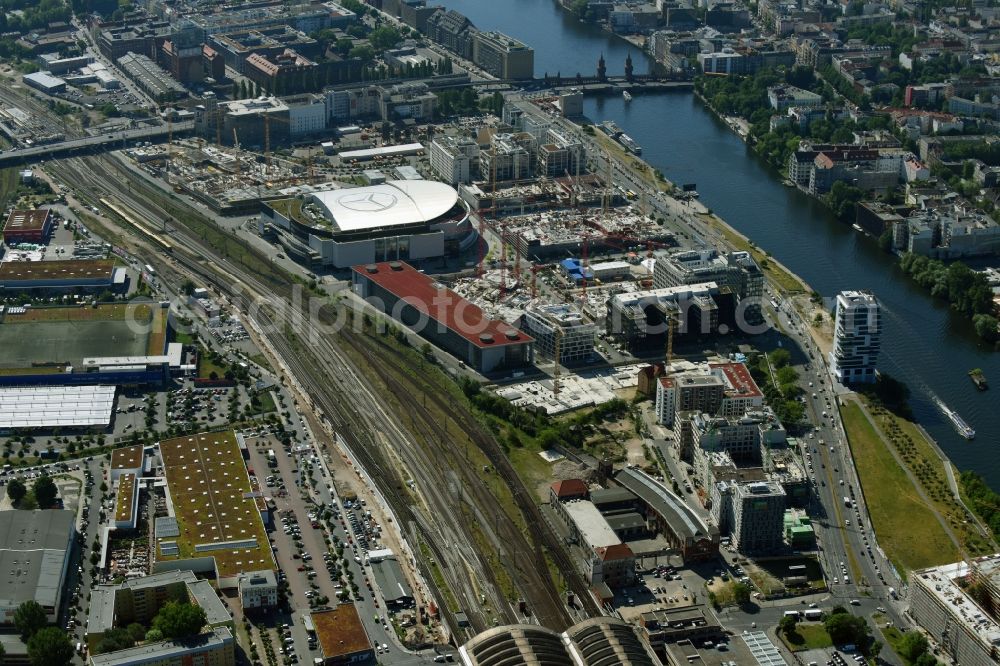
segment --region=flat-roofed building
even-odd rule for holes
[[[425,274],[402,262],[384,262],[384,263],[353,266],[353,281],[355,292],[384,311],[388,312],[429,341],[482,373],[525,366],[532,361],[534,338],[503,322],[491,319],[479,308]]]
[[[133,445],[112,450],[110,469],[110,479],[113,483],[119,476],[126,473],[130,473],[136,476],[141,476],[143,472],[144,450],[142,445]]]
[[[271,548],[261,516],[268,508],[259,506],[234,432],[225,432],[201,433],[161,441],[159,445],[166,481],[168,516],[156,519],[153,550],[153,571],[188,570],[215,575],[220,589],[238,588],[240,574],[276,568]]]
[[[429,156],[431,168],[443,181],[452,185],[471,182],[478,169],[480,151],[479,144],[470,137],[443,135],[434,138],[431,143]]]
[[[5,261],[0,264],[0,289],[13,291],[32,290],[84,290],[88,291],[121,289],[125,287],[127,276],[124,268],[116,267],[113,261],[100,259],[94,260],[75,259],[73,260],[39,261]]]
[[[558,502],[553,507],[569,529],[569,540],[578,546],[573,550],[577,557],[579,566],[588,582],[595,586],[603,583],[610,588],[615,589],[627,586],[634,580],[635,557],[630,547],[622,541],[608,523],[606,519],[589,500],[575,500],[567,502]]]
[[[187,666],[195,664],[207,666],[236,666],[235,640],[230,629],[226,627],[219,627],[208,632],[189,638],[150,643],[122,650],[90,656],[89,666]]]
[[[31,430],[54,430],[58,429],[99,431],[109,427],[112,416],[116,386],[86,385],[82,386],[25,386],[0,388],[0,432],[21,432]]]
[[[323,666],[338,666],[342,664],[358,663],[374,659],[374,651],[371,640],[367,634],[355,604],[341,604],[331,610],[311,613],[311,618],[319,643]]]
[[[139,484],[135,474],[127,473],[119,476],[117,480],[114,521],[113,522],[115,529],[129,530],[136,528],[138,516],[138,506]]]
[[[32,210],[14,210],[10,212],[3,229],[3,240],[5,244],[10,245],[17,243],[29,243],[42,244],[47,242],[53,228],[53,220],[52,211],[48,209],[34,209]]]
[[[238,586],[243,610],[253,608],[271,608],[277,606],[278,600],[278,585],[276,577],[273,571],[265,569],[265,570],[240,574]]]
[[[699,604],[690,606],[671,608],[659,608],[642,613],[639,618],[640,632],[644,634],[647,641],[654,650],[663,650],[667,644],[675,643],[682,640],[700,641],[721,636],[723,631],[718,619],[707,606]]]
[[[497,77],[503,79],[531,79],[534,75],[534,54],[533,49],[517,39],[496,31],[481,31],[474,34],[472,38],[472,59],[475,64]]]
[[[49,621],[54,623],[58,612],[70,560],[70,552],[75,533],[75,515],[72,511],[47,509],[34,511],[18,510],[0,511],[0,570],[8,573],[0,579],[0,624],[12,624],[14,612],[20,604],[30,600],[38,603],[44,610]]]
[[[190,570],[175,570],[130,579],[118,585],[97,585],[92,592],[92,600],[87,621],[86,638],[88,646],[92,650],[97,646],[108,631],[116,627],[123,628],[134,622],[148,625],[164,605],[172,600],[196,604],[205,611],[208,628],[232,627],[232,618],[209,581],[199,579]]]
[[[784,513],[786,506],[786,493],[778,482],[761,480],[752,482],[728,481],[715,482],[711,489],[712,514],[718,522],[722,532],[730,535],[734,547],[742,553],[766,553],[778,551],[783,547],[784,527]]]
[[[564,364],[585,362],[589,360],[593,354],[596,326],[593,322],[586,321],[581,311],[574,306],[563,304],[548,304],[532,303],[524,314],[524,326],[526,331],[535,338],[535,351],[548,359],[555,359],[557,344],[559,348],[559,362]]]
[[[958,562],[912,572],[909,578],[909,614],[926,631],[952,663],[973,666],[992,666],[1000,649],[1000,624],[997,617],[997,610],[1000,597],[997,592],[999,581],[1000,555],[995,554],[967,561]]]

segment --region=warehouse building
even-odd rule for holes
[[[33,430],[79,429],[100,430],[107,428],[111,423],[116,386],[96,385],[78,386],[31,386],[0,388],[0,433]]]
[[[31,210],[14,210],[9,214],[3,229],[3,242],[8,245],[19,243],[28,243],[43,244],[47,242],[53,229],[53,218],[51,210],[45,209],[35,209]]]
[[[524,367],[533,361],[533,338],[506,323],[488,318],[480,308],[406,263],[395,261],[353,266],[353,287],[356,293],[378,309],[391,315],[435,345],[482,373]]]
[[[120,66],[131,80],[141,89],[156,100],[162,102],[174,101],[185,98],[188,94],[187,90],[167,72],[146,55],[129,52],[118,60]]]
[[[106,290],[123,290],[127,282],[127,273],[124,267],[116,267],[112,260],[59,260],[57,261],[7,261],[0,263],[0,289],[17,292],[25,290],[70,290],[95,292]]]
[[[325,666],[338,666],[342,664],[363,663],[374,659],[375,653],[370,639],[367,634],[355,604],[344,603],[331,610],[311,613],[311,618],[318,640],[322,656],[320,662]]]
[[[70,553],[75,534],[75,515],[73,511],[48,509],[32,511],[20,510],[0,511],[0,569],[9,574],[0,578],[0,624],[12,624],[14,611],[24,602],[31,600],[42,606],[50,623],[56,621],[70,560]]]
[[[23,78],[25,84],[42,92],[48,94],[54,94],[64,92],[67,84],[65,80],[54,76],[48,72],[42,71],[25,75]]]
[[[371,562],[373,576],[377,585],[388,608],[397,609],[411,607],[414,602],[414,595],[397,560],[394,556],[382,558],[377,561]]]
[[[493,75],[501,79],[531,79],[534,75],[534,53],[532,48],[512,37],[496,31],[484,31],[474,33],[472,39],[472,59],[474,63]]]

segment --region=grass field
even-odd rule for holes
[[[739,250],[750,252],[754,259],[762,268],[768,279],[782,291],[788,294],[802,293],[804,289],[802,283],[792,274],[788,272],[778,265],[763,252],[754,246],[746,239],[734,231],[719,218],[713,215],[700,214],[699,218],[709,226],[716,228],[730,245]]]
[[[905,472],[872,427],[857,404],[849,402],[841,407],[841,413],[879,543],[900,573],[962,559],[954,544],[942,528],[930,506],[921,499]]]
[[[792,652],[816,649],[823,649],[831,647],[833,643],[823,624],[819,622],[813,623],[800,623],[796,625],[795,631],[790,635],[781,633],[782,639]]]

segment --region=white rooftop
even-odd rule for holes
[[[458,202],[457,190],[443,183],[423,180],[391,180],[382,184],[365,187],[322,191],[312,194],[315,203],[324,209],[324,214],[338,230],[348,232],[432,221],[446,213]]]
[[[584,500],[569,501],[563,506],[577,527],[586,543],[593,548],[605,547],[620,544],[621,541],[610,526],[605,518],[591,501]]]
[[[968,631],[990,645],[1000,646],[1000,626],[955,582],[970,574],[972,568],[968,562],[961,561],[915,572],[911,576],[912,581],[920,585],[937,598],[944,607],[948,608],[952,615],[957,616]],[[976,560],[973,564],[988,576],[1000,555],[991,555]]]
[[[83,386],[48,386],[0,388],[0,429],[44,427],[108,426],[111,420],[116,386],[87,385]]]

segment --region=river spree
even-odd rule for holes
[[[912,394],[911,402],[919,422],[934,436],[959,468],[979,471],[994,488],[1000,489],[1000,457],[992,447],[1000,444],[1000,356],[979,343],[969,322],[907,280],[873,241],[833,218],[823,206],[795,189],[784,187],[778,177],[725,125],[704,108],[690,93],[638,94],[630,104],[618,97],[587,98],[584,112],[593,121],[612,119],[643,146],[643,159],[660,170],[674,183],[695,183],[704,204],[809,283],[826,298],[846,289],[868,289],[874,292],[883,306],[884,330],[880,368],[909,384]],[[626,55],[631,52],[637,74],[648,71],[650,61],[641,51],[591,25],[583,24],[559,9],[553,0],[444,0],[440,4],[464,13],[481,29],[496,29],[518,38],[535,48],[535,75],[560,73],[565,77],[595,72],[597,58],[604,53],[610,75],[622,72]],[[977,430],[977,438],[969,443],[957,435],[935,404],[936,397],[958,412]],[[966,373],[975,367],[982,368],[995,388],[978,393]]]

